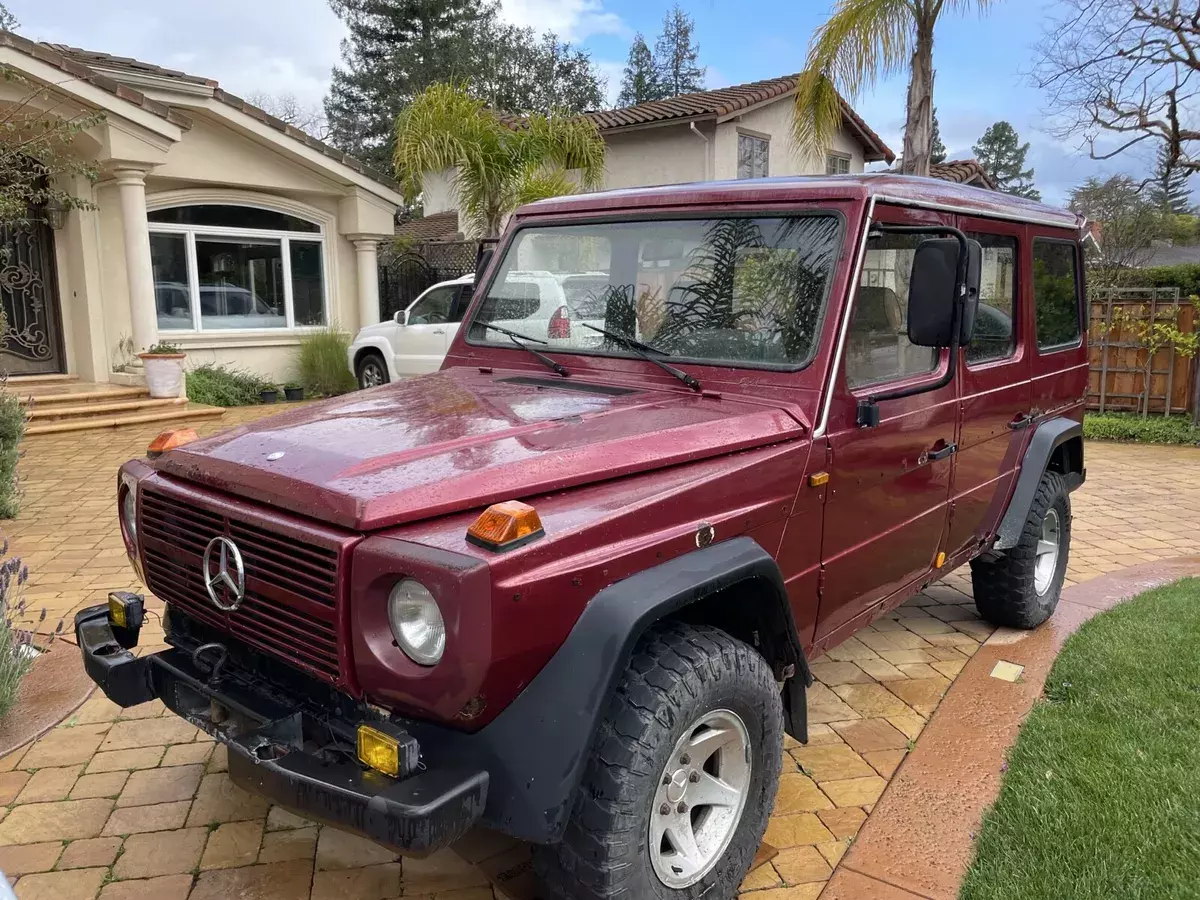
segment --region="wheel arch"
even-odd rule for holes
[[[377,355],[383,360],[385,368],[389,374],[389,378],[394,379],[394,372],[388,358],[389,354],[380,341],[367,343],[356,349],[353,359],[353,373],[357,378],[359,369],[365,357],[369,355]]]
[[[1070,491],[1084,483],[1086,476],[1081,422],[1063,417],[1055,417],[1040,423],[1030,440],[1024,454],[1015,489],[999,527],[993,549],[1002,550],[1016,546],[1044,472],[1053,471],[1065,477]]]

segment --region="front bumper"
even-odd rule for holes
[[[197,664],[194,654],[175,648],[139,658],[125,648],[136,644],[136,634],[114,633],[106,605],[87,608],[75,616],[75,632],[86,672],[112,701],[125,708],[156,698],[229,748],[229,778],[241,786],[303,816],[332,824],[412,855],[426,855],[452,843],[478,821],[486,806],[489,778],[487,771],[470,765],[422,763],[426,766],[405,778],[395,779],[367,769],[351,758],[339,761],[306,750],[306,736],[315,728],[329,729],[330,710],[316,718],[304,705],[277,691],[258,690],[255,684],[233,671],[216,679]],[[353,733],[354,722],[342,722],[340,731]],[[412,752],[420,752],[412,737]]]

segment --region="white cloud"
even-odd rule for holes
[[[609,106],[615,106],[620,92],[625,65],[623,61],[593,59],[593,63],[606,83],[605,95]]]
[[[563,39],[574,42],[581,41],[594,34],[626,34],[628,29],[618,15],[604,9],[602,0],[500,0],[503,16],[518,26],[534,28],[536,32],[553,31]]]

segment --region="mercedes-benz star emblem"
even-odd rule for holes
[[[211,601],[217,608],[230,613],[239,608],[245,597],[245,572],[242,557],[238,548],[234,542],[224,536],[218,536],[209,541],[205,549],[202,563],[205,585]]]

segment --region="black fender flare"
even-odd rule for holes
[[[422,754],[435,764],[440,756],[469,759],[487,769],[490,778],[487,805],[481,823],[517,838],[551,844],[561,838],[571,811],[577,787],[610,696],[627,667],[638,638],[655,623],[712,594],[748,580],[764,582],[766,601],[780,603],[790,630],[787,642],[795,656],[790,684],[798,685],[800,708],[811,677],[796,630],[780,571],[773,558],[750,537],[738,537],[697,550],[633,575],[601,590],[585,608],[568,636],[538,675],[496,719],[471,736],[413,722],[405,724],[421,743]]]
[[[1087,473],[1083,466],[1082,425],[1077,421],[1063,417],[1055,417],[1039,423],[1026,448],[1017,482],[999,527],[992,549],[1001,550],[1016,546],[1031,508],[1041,478],[1050,466],[1056,450],[1069,442],[1078,441],[1077,463],[1072,463],[1063,473],[1068,479],[1068,488],[1073,490],[1083,483]]]

